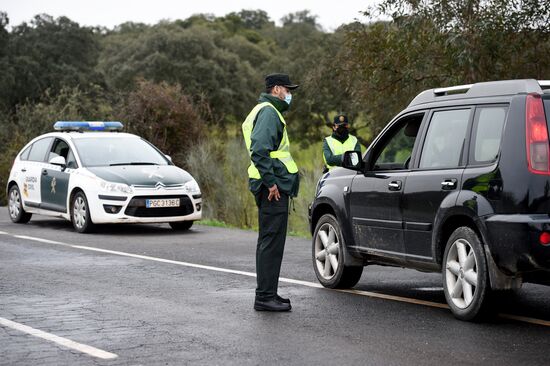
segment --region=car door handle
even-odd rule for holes
[[[42,170],[42,175],[48,175],[48,171],[45,169]]]
[[[445,179],[445,180],[441,182],[442,189],[445,190],[451,190],[456,189],[457,185],[457,179],[453,179],[455,178],[451,179]]]
[[[21,171],[22,173],[23,171],[23,173],[27,171],[26,168],[22,168]]]
[[[402,182],[400,181],[393,181],[388,184],[389,191],[397,191],[401,190],[402,184]]]

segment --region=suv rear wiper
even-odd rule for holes
[[[159,165],[158,163],[146,162],[129,162],[127,163],[117,163],[109,164],[109,166],[115,166],[132,165]]]

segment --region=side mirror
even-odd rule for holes
[[[359,151],[346,151],[343,156],[342,164],[342,168],[343,167],[347,169],[359,171],[363,171],[364,167],[364,165],[361,154]]]
[[[171,156],[167,155],[165,155],[166,158],[172,163],[173,163]]]
[[[51,159],[50,158],[49,164],[60,166],[63,170],[66,166],[66,161],[64,157],[62,156],[57,156]]]

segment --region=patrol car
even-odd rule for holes
[[[61,217],[71,221],[77,232],[84,233],[92,231],[96,224],[111,223],[169,223],[175,230],[188,230],[195,221],[201,219],[202,196],[199,186],[190,174],[174,165],[169,156],[165,155],[153,145],[139,136],[120,132],[124,126],[119,122],[97,122],[59,121],[54,124],[54,132],[42,135],[29,142],[16,157],[7,184],[9,215],[14,223],[27,223],[33,214]]]

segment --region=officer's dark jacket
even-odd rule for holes
[[[262,185],[269,188],[276,184],[279,190],[293,197],[297,196],[299,185],[299,173],[292,174],[288,172],[285,166],[280,160],[269,157],[270,152],[277,150],[283,135],[284,126],[273,108],[266,106],[259,111],[255,121],[251,137],[251,159],[254,164],[260,173],[261,179],[249,178],[249,188],[253,193],[257,193],[261,189]],[[281,113],[285,112],[289,106],[285,101],[266,93],[262,93],[259,98],[258,103],[269,102]]]

